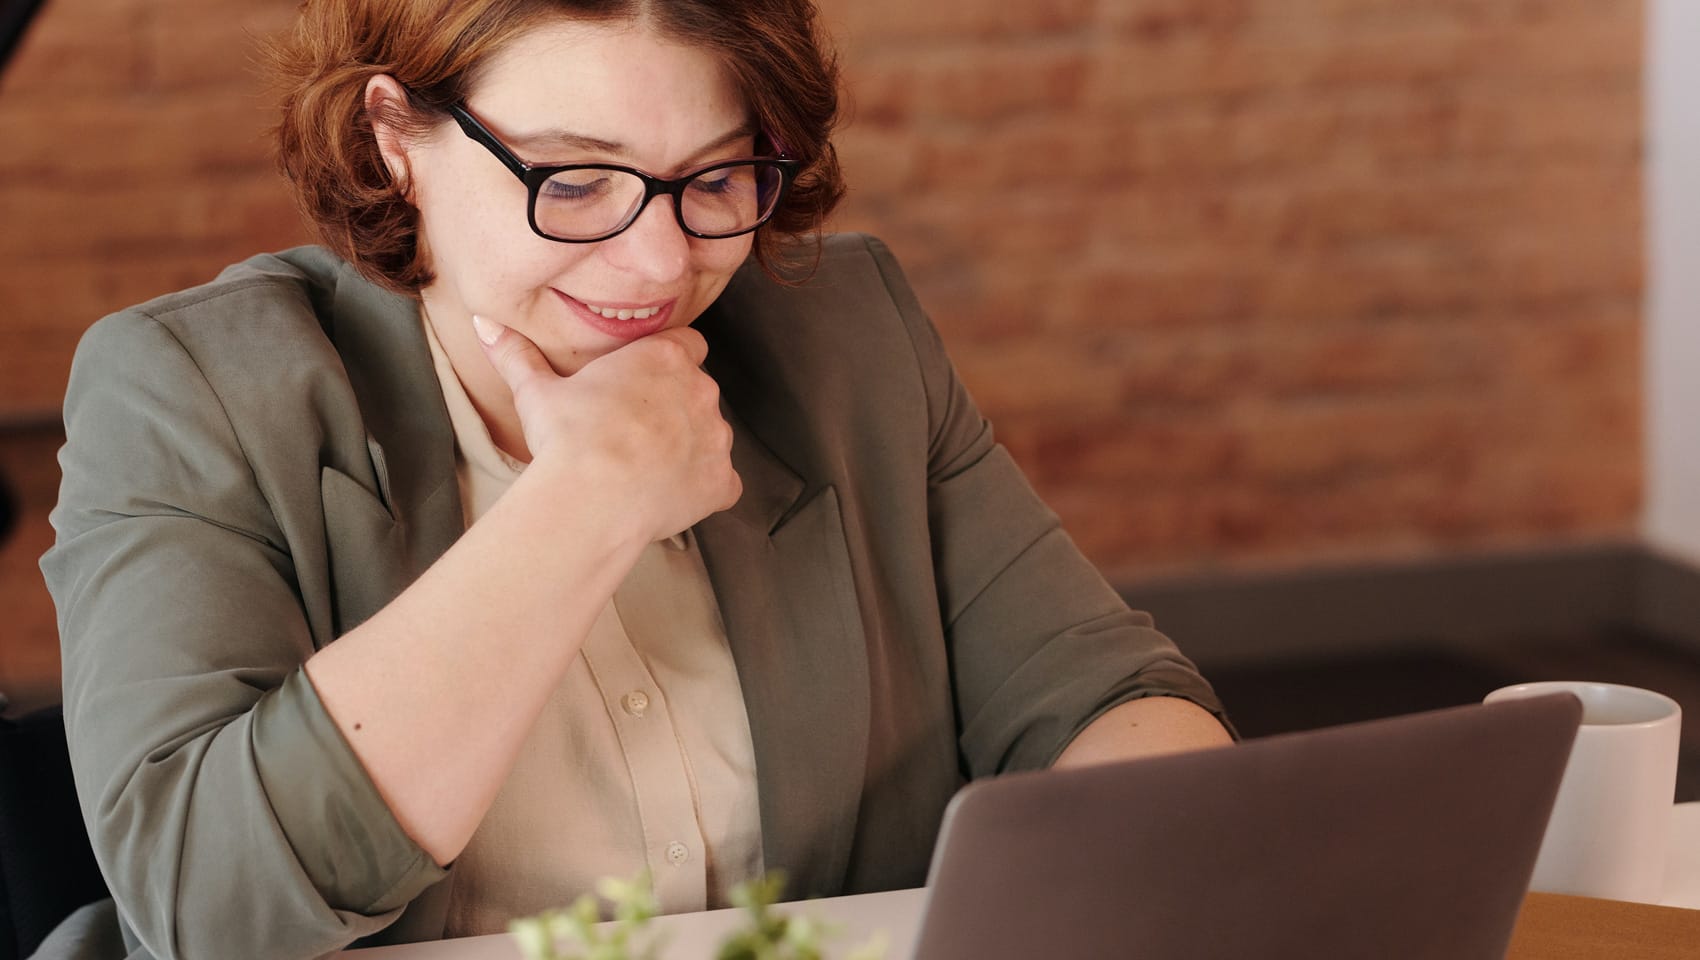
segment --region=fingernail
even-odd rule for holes
[[[487,320],[478,315],[472,315],[472,321],[477,335],[481,342],[488,346],[494,344],[504,330],[501,325],[493,321]]]

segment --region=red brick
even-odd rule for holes
[[[913,183],[916,148],[915,138],[901,133],[885,133],[869,128],[860,128],[838,139],[835,145],[839,160],[851,190],[850,205],[854,206],[859,198],[899,195]]]
[[[1250,19],[1257,15],[1259,4],[1250,0],[1116,0],[1103,4],[1100,10],[1101,25],[1112,31],[1154,42],[1197,36],[1216,37],[1231,36],[1245,29]]]
[[[1134,480],[1149,486],[1169,486],[1217,480],[1233,472],[1239,453],[1239,438],[1221,422],[1205,416],[1180,417],[1158,414],[1143,416],[1108,415],[1074,421],[1061,428],[1047,418],[1024,416],[1003,418],[997,422],[996,434],[1037,483],[1048,485],[1109,484]]]
[[[1124,109],[1146,108],[1169,101],[1216,97],[1253,96],[1300,85],[1307,71],[1305,50],[1289,44],[1248,37],[1232,44],[1208,37],[1191,37],[1165,42],[1152,42],[1143,38],[1114,40],[1105,45],[1095,60],[1085,91],[1088,104]]]
[[[173,10],[171,15],[157,14],[149,19],[144,35],[153,88],[163,91],[196,90],[203,93],[234,87],[257,98],[263,87],[262,46],[268,39],[287,31],[296,20],[297,4],[275,0],[251,3],[239,11],[221,10],[218,16],[190,19]]]
[[[932,44],[967,37],[1020,37],[1083,30],[1093,25],[1096,0],[1023,0],[1019,3],[995,4],[974,0],[930,0],[924,4],[907,0],[824,0],[819,6],[839,43],[854,52],[876,47]]]
[[[970,343],[955,350],[955,362],[962,379],[984,409],[995,418],[1007,414],[1077,418],[1108,414],[1119,410],[1121,393],[1116,375],[1119,366],[1115,358],[1083,346],[1035,338],[1026,342],[1007,342],[992,350],[975,349]]]
[[[58,102],[36,99],[0,100],[0,124],[10,129],[39,131],[35,136],[0,141],[0,191],[48,184],[71,184],[81,187],[96,181],[108,187],[126,182],[182,181],[211,172],[236,172],[243,176],[271,176],[270,147],[264,132],[275,118],[252,97],[170,96],[151,101],[144,110],[126,102]]]
[[[85,11],[81,17],[58,12],[69,4],[39,10],[7,65],[0,86],[0,103],[14,103],[20,98],[50,98],[56,102],[72,98],[121,95],[133,89],[145,75],[146,50],[135,39],[145,14],[138,4],[130,3],[104,13]],[[91,22],[100,24],[100,29],[90,29]]]
[[[1637,3],[1586,3],[1547,7],[1545,16],[1524,17],[1513,14],[1514,4],[1493,4],[1500,16],[1450,20],[1437,17],[1392,24],[1389,28],[1341,32],[1308,80],[1317,85],[1396,81],[1440,81],[1456,83],[1461,76],[1512,81],[1522,84],[1543,77],[1633,75],[1639,73],[1641,24]]]
[[[1245,262],[1225,262],[1196,251],[1167,251],[1155,246],[1148,250],[1129,250],[1120,260],[1101,254],[1096,261],[1072,271],[1058,306],[1062,325],[1080,331],[1125,333],[1146,328],[1191,328],[1224,324],[1244,325],[1260,314],[1267,281],[1266,273]]]
[[[1462,469],[1475,454],[1477,409],[1468,397],[1449,398],[1436,396],[1371,402],[1282,405],[1260,411],[1243,424],[1244,448],[1241,466],[1244,476],[1259,483],[1285,487],[1303,483],[1338,483],[1345,479],[1368,481],[1416,467]]]
[[[1355,400],[1420,391],[1469,395],[1504,375],[1492,350],[1495,343],[1476,323],[1396,324],[1359,325],[1343,330],[1292,331],[1258,338],[1255,350],[1263,368],[1262,385],[1274,399],[1318,399]]]
[[[1237,398],[1262,389],[1269,368],[1254,340],[1230,329],[1213,334],[1184,330],[1144,332],[1122,367],[1122,405],[1130,411],[1163,414],[1183,413],[1212,425],[1226,420]]]
[[[887,84],[902,87],[909,108],[904,120],[925,125],[971,125],[992,122],[1002,125],[1025,114],[1051,115],[1073,109],[1082,96],[1088,73],[1088,59],[1078,43],[1058,46],[1000,43],[980,45],[924,57],[905,56],[894,60],[889,68],[880,60],[868,65],[875,84],[885,68],[893,73]],[[883,103],[895,99],[894,92],[887,92],[880,98]]]

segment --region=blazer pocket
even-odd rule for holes
[[[405,545],[402,528],[379,497],[348,475],[330,466],[322,467],[321,492],[335,633],[339,636],[355,628],[393,599],[405,586],[407,580]]]

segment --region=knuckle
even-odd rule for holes
[[[673,332],[677,335],[671,341],[677,348],[684,359],[694,367],[706,356],[707,349],[706,343],[701,334],[691,328],[680,328]]]
[[[712,378],[699,373],[692,381],[692,399],[703,407],[710,409],[718,409],[721,392],[719,386]]]
[[[659,342],[657,347],[662,356],[669,362],[684,364],[689,362],[690,355],[687,346],[676,337],[670,337]]]

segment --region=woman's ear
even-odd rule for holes
[[[408,98],[405,90],[398,81],[386,74],[379,74],[368,80],[364,92],[363,106],[372,128],[379,151],[393,182],[404,197],[411,199],[413,185],[411,181],[407,140],[397,121],[398,115],[408,109]]]

